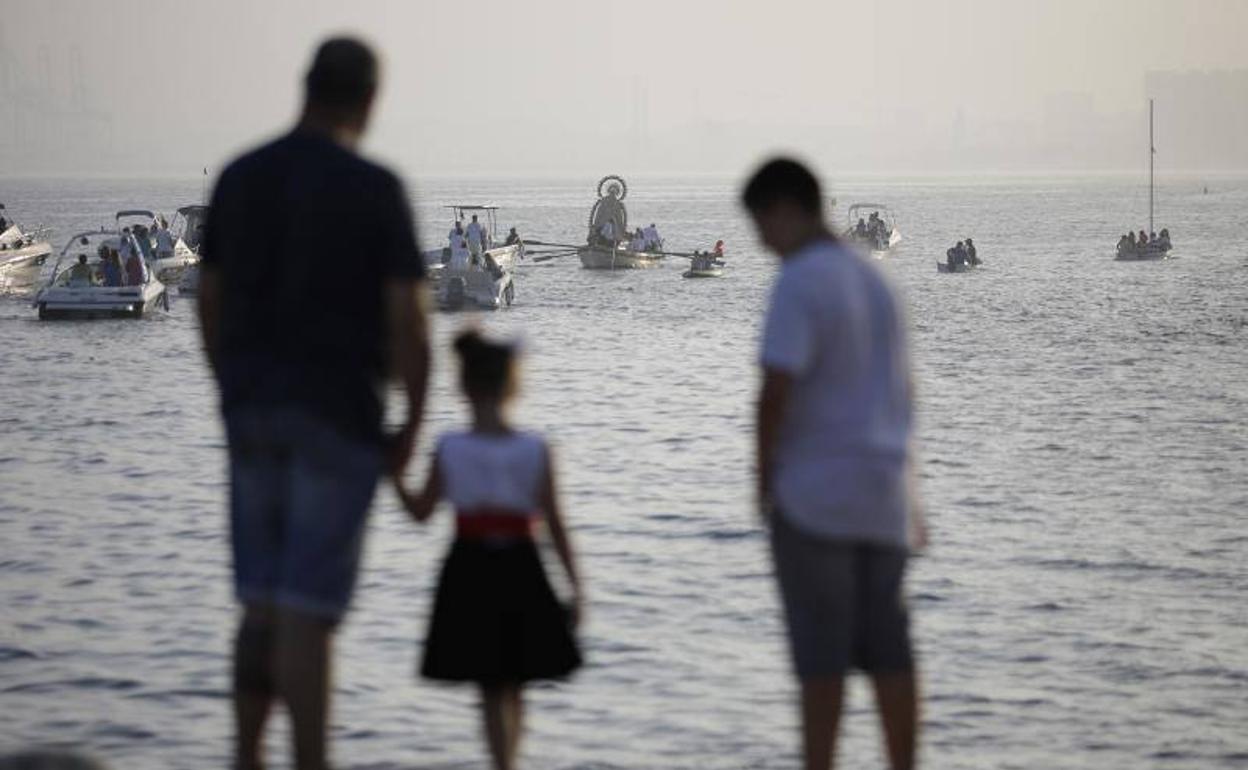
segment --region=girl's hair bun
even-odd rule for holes
[[[466,392],[489,396],[501,396],[507,388],[512,362],[515,352],[513,345],[487,340],[476,328],[463,331],[455,338],[454,347],[461,360],[461,380]]]

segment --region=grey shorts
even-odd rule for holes
[[[305,613],[336,623],[345,614],[355,585],[364,537],[367,514],[382,468],[381,447],[346,437],[322,420],[289,408],[237,410],[226,417],[230,470],[231,535],[236,595],[242,603],[272,605]]]
[[[903,595],[903,580],[908,554],[901,548],[869,543],[823,539],[796,529],[777,511],[772,529],[772,552],[786,619],[794,668],[801,679],[843,675],[852,668],[872,673],[910,671],[913,667],[908,614]]]

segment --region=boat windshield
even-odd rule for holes
[[[182,207],[177,211],[170,229],[176,237],[180,238],[191,251],[198,251],[202,241],[204,228],[209,210],[209,206],[195,205]]]

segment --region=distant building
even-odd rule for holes
[[[1221,171],[1248,170],[1248,70],[1182,72],[1155,71],[1145,74],[1145,95],[1155,100],[1155,120],[1159,167],[1176,170]]]

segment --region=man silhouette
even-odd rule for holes
[[[220,391],[229,454],[231,538],[236,596],[244,608],[234,647],[233,698],[237,730],[235,767],[262,768],[263,731],[274,699],[286,703],[292,719],[295,762],[300,770],[325,769],[332,633],[349,605],[356,577],[368,508],[381,473],[401,474],[408,462],[424,405],[428,365],[422,262],[417,248],[410,205],[400,181],[392,173],[361,158],[354,150],[366,129],[379,78],[375,55],[359,41],[338,38],[322,43],[306,76],[303,115],[292,132],[235,160],[222,173],[215,188],[204,237],[199,307],[204,345]],[[407,419],[395,435],[383,435],[383,385],[388,375],[397,374],[406,392]]]

